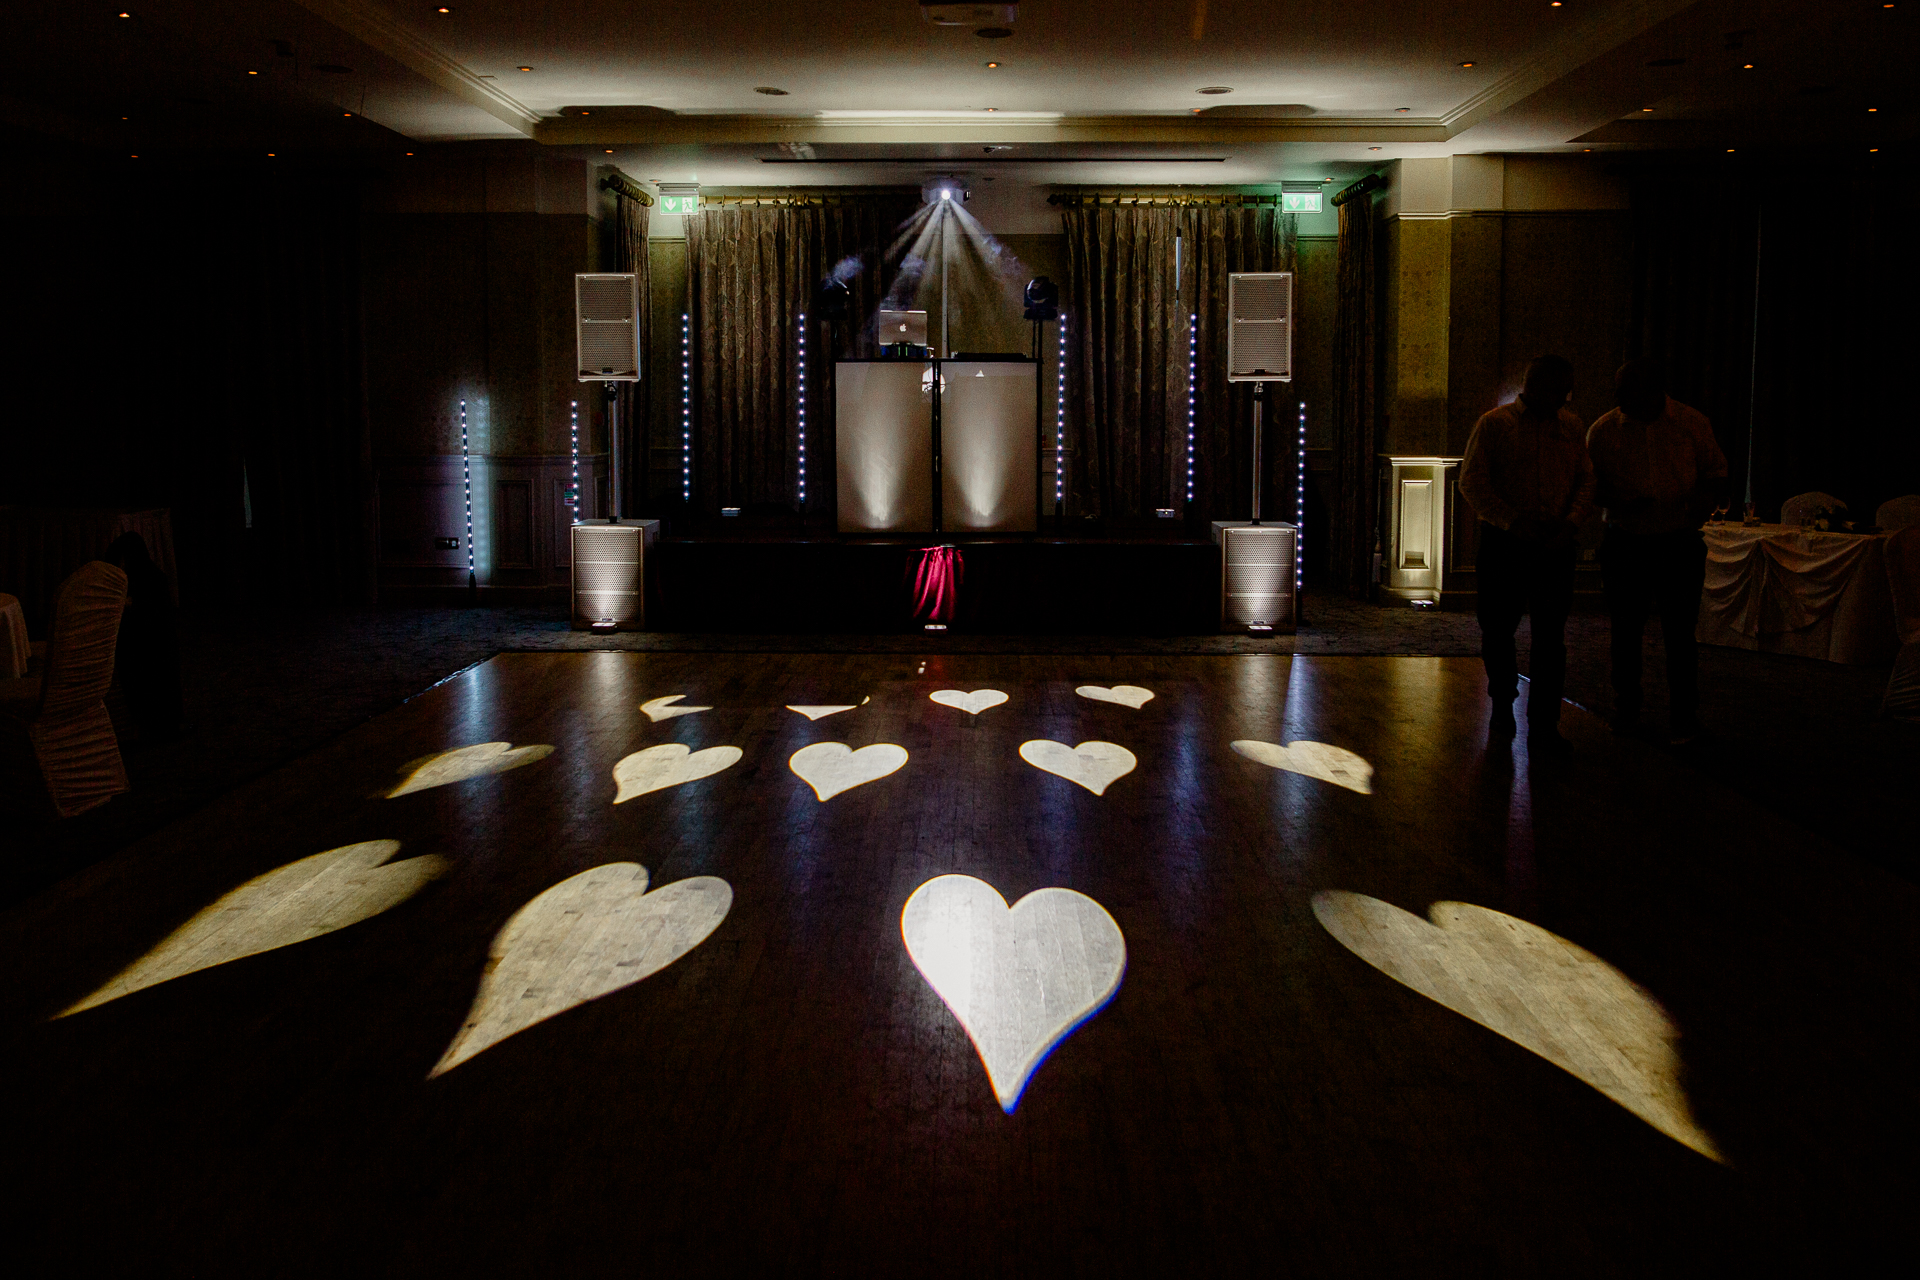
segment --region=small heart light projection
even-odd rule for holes
[[[708,875],[681,880],[650,893],[646,867],[620,861],[592,868],[549,888],[517,911],[495,937],[486,971],[465,1022],[429,1076],[441,1075],[509,1036],[574,1007],[635,984],[675,962],[709,936],[731,911],[732,889],[726,881]]]
[[[986,689],[965,692],[958,690],[946,689],[933,692],[929,696],[933,702],[964,711],[971,715],[977,715],[984,711],[1008,702],[1008,695],[1000,690]]]
[[[678,694],[664,696],[648,700],[640,705],[640,709],[655,723],[677,717],[695,714],[713,709],[709,706],[679,706],[671,705],[681,701],[686,695]]]
[[[1077,687],[1075,692],[1083,698],[1126,706],[1133,709],[1138,709],[1155,696],[1152,691],[1143,687],[1128,685],[1108,687],[1087,685]]]
[[[1713,1140],[1693,1120],[1681,1077],[1676,1028],[1655,999],[1602,959],[1536,925],[1490,909],[1458,902],[1437,902],[1430,909],[1431,922],[1383,901],[1349,891],[1322,891],[1312,898],[1313,913],[1329,934],[1364,961],[1414,991],[1528,1049],[1585,1082],[1670,1137],[1715,1160],[1722,1159]]]
[[[1255,740],[1235,740],[1230,745],[1235,752],[1268,767],[1318,779],[1363,794],[1371,794],[1372,766],[1364,757],[1342,748],[1306,740],[1298,740],[1286,746]]]
[[[901,916],[902,937],[915,967],[957,1018],[978,1051],[1000,1106],[1011,1114],[1032,1075],[1050,1050],[1111,999],[1122,982],[1127,957],[1122,932],[1109,914],[1094,899],[1064,887],[1043,888],[1025,896],[1010,909],[992,885],[965,875],[944,875],[924,883],[910,896]]]
[[[401,846],[394,840],[377,840],[336,848],[293,862],[241,884],[202,910],[128,968],[58,1016],[65,1016],[194,972],[315,938],[375,916],[406,900],[446,868],[442,858],[426,856],[388,863]]]
[[[1137,758],[1126,748],[1104,741],[1081,742],[1076,748],[1051,740],[1032,740],[1022,744],[1018,752],[1024,760],[1035,767],[1073,782],[1100,796],[1111,783],[1137,768]]]
[[[859,704],[787,705],[787,709],[802,715],[812,721],[843,712],[853,710],[865,705],[871,700],[869,695]]]
[[[644,794],[698,780],[723,771],[739,761],[743,754],[739,747],[717,746],[694,752],[682,744],[668,742],[630,754],[614,765],[613,776],[617,786],[616,805]]]
[[[789,768],[814,790],[820,801],[824,802],[844,791],[890,775],[906,764],[910,755],[905,748],[892,744],[873,744],[855,751],[845,743],[815,743],[796,751],[789,759]]]
[[[402,783],[387,793],[387,798],[393,798],[449,784],[503,772],[534,763],[550,755],[556,748],[545,744],[531,745],[515,748],[506,742],[486,742],[438,753],[404,767],[409,771]]]

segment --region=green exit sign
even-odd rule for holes
[[[1322,209],[1322,194],[1319,190],[1310,192],[1283,192],[1282,197],[1282,207],[1284,212],[1305,213],[1319,213]]]
[[[695,194],[663,194],[658,199],[659,211],[664,215],[682,215],[696,213],[699,207],[699,195]],[[1317,209],[1317,192],[1315,197]]]

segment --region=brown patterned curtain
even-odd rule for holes
[[[810,318],[812,431],[808,439],[809,507],[830,510],[833,495],[830,414],[833,392],[831,355],[871,354],[871,323],[896,264],[888,257],[897,229],[918,202],[909,195],[825,204],[736,204],[704,209],[687,218],[688,265],[695,360],[694,507],[708,515],[722,507],[795,503],[798,488],[797,333],[798,316],[810,309],[814,286],[830,271],[851,259],[860,266],[847,280],[854,296],[854,320],[837,327],[831,352],[825,325]]]
[[[1370,195],[1362,194],[1340,205],[1333,356],[1334,410],[1332,429],[1334,448],[1329,563],[1331,585],[1357,597],[1369,592],[1376,520],[1377,384],[1377,295],[1376,234]]]
[[[616,272],[636,274],[639,302],[637,322],[639,351],[649,352],[650,272],[648,245],[650,206],[616,191],[617,223],[615,234]],[[641,498],[648,492],[646,471],[649,451],[644,447],[645,396],[639,383],[625,382],[616,384],[623,458],[628,460],[621,508],[628,517],[639,511]]]
[[[1070,260],[1068,285],[1069,513],[1076,516],[1151,518],[1158,507],[1180,510],[1192,521],[1246,517],[1250,506],[1252,403],[1249,385],[1228,385],[1224,372],[1228,273],[1294,269],[1297,219],[1268,205],[1088,204],[1063,211]],[[1264,515],[1282,519],[1292,517],[1296,399],[1286,383],[1269,387]],[[1188,500],[1187,400],[1189,333],[1197,337],[1193,488]],[[1176,239],[1181,243],[1176,276]]]

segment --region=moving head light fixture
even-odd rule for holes
[[[964,180],[954,175],[939,175],[924,180],[921,191],[923,203],[936,205],[944,202],[963,203],[970,199],[970,189]]]

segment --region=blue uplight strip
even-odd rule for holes
[[[462,453],[466,538],[470,579],[475,575],[475,560],[472,509],[472,496],[467,402],[463,398],[459,403]]]
[[[1194,498],[1194,488],[1196,444],[1197,318],[1197,314],[1190,314],[1189,329],[1189,362],[1187,374],[1187,467],[1186,500],[1190,505]]]
[[[1068,335],[1066,313],[1062,312],[1059,320],[1057,362],[1056,455],[1056,512],[1064,506],[1064,435],[1066,414],[1065,391]]]
[[[1296,566],[1296,615],[1298,610],[1298,595],[1303,586],[1304,564],[1303,546],[1304,526],[1304,489],[1306,470],[1307,424],[1307,406],[1303,400],[1299,405],[1298,420],[1298,444],[1296,474],[1296,503],[1295,512],[1296,536],[1294,549]]]

